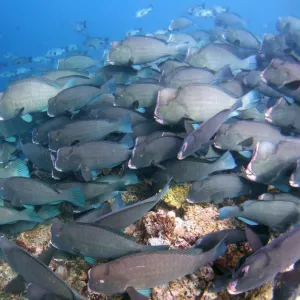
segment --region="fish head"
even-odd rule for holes
[[[57,156],[54,165],[56,170],[62,172],[70,172],[78,170],[80,166],[81,161],[80,156],[77,155],[74,150],[74,147],[64,147],[57,150]]]
[[[261,78],[265,83],[270,85],[271,86],[279,88],[279,87],[283,86],[285,82],[289,79],[289,74],[288,70],[284,67],[284,61],[280,59],[273,59],[270,64],[261,74]]]
[[[118,272],[116,267],[116,271],[108,264],[101,264],[89,270],[88,274],[89,278],[88,285],[88,289],[93,292],[99,294],[121,293],[125,292],[126,288],[126,284],[128,280],[125,276]]]
[[[51,151],[55,151],[58,150],[61,144],[60,143],[62,139],[61,130],[55,130],[57,131],[53,131],[48,134],[49,148]]]
[[[66,109],[65,105],[61,102],[63,101],[58,101],[56,97],[55,97],[48,99],[48,108],[47,112],[48,116],[53,117],[57,116],[64,113]]]
[[[246,259],[246,260],[242,265],[235,273],[232,280],[230,282],[227,287],[228,292],[233,295],[242,293],[253,289],[257,287],[263,285],[261,284],[271,279],[268,270],[270,259],[269,255],[264,251],[259,251]]]
[[[145,167],[150,166],[153,158],[153,153],[151,156],[151,153],[147,152],[147,138],[142,136],[137,138],[136,139],[134,148],[132,152],[132,156],[128,163],[129,168],[133,169],[137,169]]]
[[[176,100],[178,89],[166,88],[161,90],[158,93],[157,101],[154,114],[157,122],[163,124],[175,124],[179,122],[184,116],[185,114],[185,110],[183,106],[179,103]]]
[[[108,55],[107,60],[110,64],[123,65],[128,65],[130,64],[131,52],[130,48],[126,46],[122,45],[118,46],[116,46],[112,48]]]
[[[288,103],[284,98],[280,98],[273,107],[269,108],[265,114],[265,118],[269,123],[273,123],[275,125],[284,126],[288,126],[290,123],[290,119],[286,117],[289,115],[293,115],[294,111],[293,106]]]

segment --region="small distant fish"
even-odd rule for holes
[[[12,60],[11,59],[17,58],[13,53],[7,52],[9,53],[4,54],[4,58]]]
[[[284,270],[295,263],[299,260],[300,234],[300,228],[299,226],[285,233],[272,241],[266,246],[261,248],[249,257],[246,260],[235,273],[231,281],[228,285],[227,289],[229,293],[234,295],[242,293],[258,287],[267,282],[273,280],[278,273],[283,272],[281,273],[284,277]],[[299,272],[294,275],[295,280],[299,282]]]
[[[8,78],[15,77],[17,74],[13,72],[9,71],[3,71],[5,72],[1,72],[0,75],[1,78]]]
[[[75,206],[79,206],[83,207],[85,204],[85,200],[84,196],[82,192],[79,188],[74,188],[67,191],[59,191],[52,188],[48,186],[41,182],[32,179],[21,177],[12,177],[4,180],[2,187],[1,194],[7,201],[11,201],[12,205],[16,207],[21,207],[24,205],[28,205],[32,206],[37,205],[42,205],[66,201],[71,203]],[[40,197],[41,193],[43,194],[43,197]]]
[[[59,59],[58,64],[58,69],[75,69],[84,70],[94,66],[96,66],[100,64],[100,62],[99,60],[95,60],[91,57],[83,55],[73,55],[75,56],[70,56],[66,58],[62,59]]]
[[[75,223],[65,224],[57,221],[51,225],[51,244],[58,249],[64,251],[74,254],[80,255],[87,258],[93,258],[116,259],[126,255],[142,252],[152,252],[164,249],[168,249],[168,246],[153,246],[138,244],[129,236],[120,232],[104,227],[87,224],[81,224]]]
[[[219,5],[216,5],[212,7],[212,9],[215,15],[218,15],[223,13],[228,12],[229,8],[227,7],[223,7]]]
[[[31,70],[27,68],[18,68],[16,72],[17,75],[21,75],[28,74]]]
[[[126,32],[126,36],[132,36],[141,34],[142,30],[142,28],[137,28],[139,29],[133,29],[129,30]]]
[[[154,34],[155,35],[163,35],[168,33],[168,30],[164,29],[159,29],[155,31]]]
[[[48,57],[55,57],[63,55],[66,51],[66,49],[64,48],[53,48],[55,49],[51,49],[47,51],[45,55]]]
[[[93,48],[95,50],[97,50],[104,46],[108,44],[108,38],[92,37],[87,37],[85,41],[84,40],[84,45],[88,47]]]
[[[195,271],[216,259],[226,251],[226,247],[223,241],[205,253],[202,249],[192,248],[194,249],[175,249],[160,251],[156,251],[152,253],[143,253],[127,256],[114,261],[93,267],[89,272],[89,277],[88,288],[94,292],[99,294],[120,293],[124,293],[127,286],[137,289],[144,289],[154,287],[182,277]]]
[[[81,22],[77,22],[74,27],[74,30],[78,32],[80,32],[84,31],[87,27],[87,22],[85,21]]]
[[[80,46],[75,44],[71,44],[66,47],[66,51],[69,53],[78,51],[80,50]]]
[[[189,19],[185,17],[180,17],[171,21],[171,22],[168,28],[171,31],[182,30],[189,27],[193,25],[193,22]]]
[[[153,9],[153,7],[151,4],[149,7],[141,9],[136,12],[136,16],[137,18],[141,18],[145,16],[150,13]]]
[[[32,62],[32,58],[30,57],[18,57],[13,59],[12,60],[12,64],[15,65],[19,65],[28,64]]]
[[[51,63],[52,61],[52,59],[44,56],[36,56],[38,57],[34,57],[32,58],[33,62],[41,63],[46,64]]]

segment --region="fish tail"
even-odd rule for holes
[[[229,64],[223,67],[214,74],[214,80],[213,80],[211,84],[213,84],[212,83],[217,84],[221,83],[225,81],[232,80],[233,78],[232,70],[231,69]]]
[[[133,147],[134,145],[134,141],[131,135],[130,134],[126,134],[122,139],[120,142],[120,144],[125,145],[123,146],[127,148],[125,149],[129,149]]]
[[[27,216],[29,221],[36,222],[43,222],[44,220],[37,214],[33,208],[28,208],[24,210],[23,213]]]
[[[122,132],[123,133],[130,133],[132,132],[131,119],[129,114],[127,115],[118,122],[118,131]]]
[[[247,58],[242,61],[243,63],[243,69],[248,70],[256,70],[257,68],[257,59],[256,55],[253,55]]]
[[[25,177],[29,178],[30,177],[29,170],[26,164],[21,160],[16,160],[18,161],[15,161],[14,165],[14,169],[15,169],[17,174],[16,175],[16,176],[21,177]]]
[[[137,182],[139,181],[137,176],[135,172],[133,171],[126,171],[122,178],[122,182],[123,181],[125,185],[131,185],[139,183]]]
[[[220,257],[220,256],[224,255],[227,249],[226,242],[225,244],[226,235],[214,248],[209,251],[213,251],[213,261]]]
[[[39,217],[40,216],[43,220],[47,220],[55,217],[59,215],[60,214],[60,210],[54,205],[45,205],[47,206],[43,206],[37,213]]]
[[[261,95],[258,90],[252,90],[241,98],[242,102],[242,107],[241,107],[237,110],[245,110],[251,108],[258,106],[257,105],[261,100]]]
[[[74,188],[70,188],[67,192],[68,192],[68,201],[72,203],[74,206],[85,207],[86,201],[83,193],[81,189],[82,188],[76,187],[72,187]]]
[[[236,217],[240,216],[241,211],[239,207],[237,206],[225,206],[220,209],[219,214],[218,220],[221,220],[226,219],[230,217]]]
[[[230,151],[227,151],[224,155],[220,157],[217,161],[213,163],[215,168],[215,171],[219,171],[233,169],[236,167],[236,164],[234,159]]]

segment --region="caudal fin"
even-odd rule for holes
[[[257,68],[257,59],[256,55],[252,55],[254,56],[251,56],[243,60],[243,63],[242,68],[246,70],[256,70]]]
[[[248,93],[241,98],[242,102],[242,106],[237,110],[246,110],[250,108],[256,107],[261,100],[261,95],[259,91],[255,89],[256,90],[253,90]]]
[[[117,130],[120,132],[125,133],[132,133],[131,119],[129,114],[127,115],[118,122],[118,126]]]
[[[44,220],[39,216],[38,215],[35,211],[35,210],[31,208],[28,208],[22,212],[26,215],[26,216],[28,219],[28,221],[37,222],[43,222]]]
[[[54,205],[45,205],[39,209],[37,213],[43,220],[47,220],[55,217],[59,215],[60,214],[60,210]]]
[[[219,214],[218,220],[223,220],[232,217],[236,217],[240,216],[241,211],[239,207],[237,206],[225,206],[220,209]]]
[[[137,176],[135,172],[133,171],[126,171],[121,180],[123,181],[125,185],[130,185],[137,184],[139,181]]]
[[[72,203],[75,206],[84,207],[86,203],[85,197],[81,189],[82,188],[76,187],[72,187],[74,188],[70,188],[67,192],[68,192],[68,201]]]
[[[213,163],[215,172],[218,171],[234,169],[236,166],[235,160],[234,159],[231,153],[228,151],[215,162]]]

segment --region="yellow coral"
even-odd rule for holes
[[[168,193],[164,196],[162,200],[169,206],[172,208],[179,209],[181,208],[184,203],[186,203],[187,196],[189,191],[190,187],[189,185],[184,185],[180,186],[174,186],[169,189]]]

